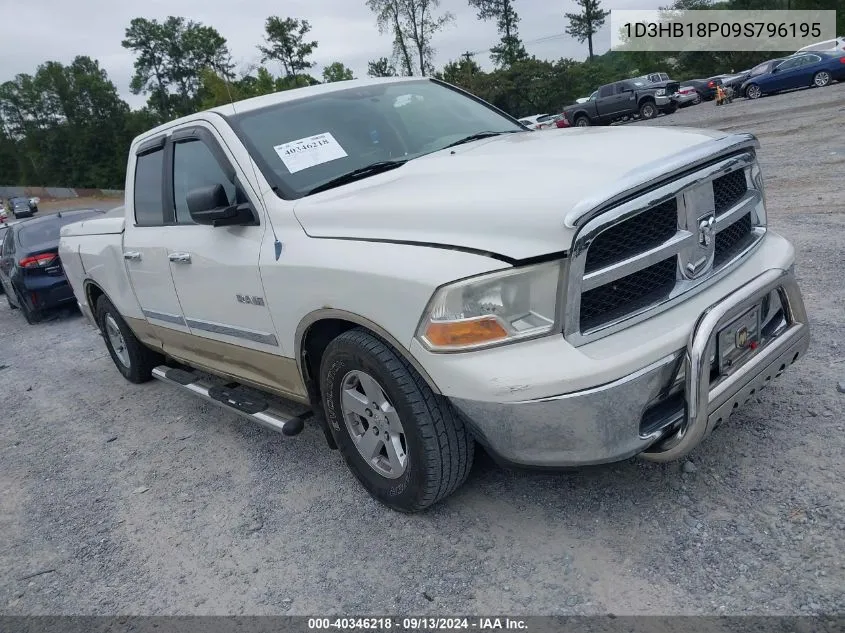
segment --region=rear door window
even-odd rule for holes
[[[164,211],[162,194],[164,154],[163,148],[143,154],[137,157],[134,186],[134,203],[136,224],[143,226],[156,226],[164,223]]]

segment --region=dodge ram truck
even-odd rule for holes
[[[591,98],[581,103],[564,108],[565,117],[576,127],[584,127],[598,125],[607,125],[625,119],[636,117],[643,119],[652,119],[660,113],[671,114],[678,109],[677,93],[680,84],[671,81],[654,85],[644,78],[638,78],[615,82],[600,87],[595,98]]]
[[[59,254],[81,310],[99,331],[117,369],[132,383],[157,379],[288,436],[316,428],[372,496],[397,511],[418,512],[447,496],[465,481],[478,445],[506,465],[553,468],[612,462],[638,456],[660,462],[683,458],[809,348],[808,320],[793,268],[794,248],[768,227],[765,192],[754,135],[667,128],[578,129],[532,133],[502,111],[452,86],[430,78],[389,78],[325,84],[244,100],[169,122],[134,139],[128,157],[124,216],[91,219],[63,227]],[[556,177],[525,179],[547,170]]]

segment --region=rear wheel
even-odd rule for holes
[[[340,334],[329,344],[321,361],[320,382],[326,418],[347,465],[359,481],[375,499],[394,509],[405,512],[418,512],[448,496],[462,484],[468,475],[474,455],[474,439],[446,399],[435,394],[411,365],[386,343],[361,327]]]
[[[152,369],[164,362],[163,356],[154,352],[140,343],[113,305],[105,296],[101,296],[96,305],[96,320],[99,326],[107,348],[117,368],[126,379],[134,383],[141,383],[149,381],[152,377]]]
[[[575,127],[589,127],[591,124],[589,119],[586,115],[581,115],[575,119]]]
[[[697,105],[701,103],[702,99],[701,93],[696,91],[696,95],[692,102],[693,105]]]
[[[16,289],[15,291],[16,300],[21,311],[28,324],[32,325],[38,323],[42,317],[39,310],[29,307],[21,294]]]
[[[653,102],[649,101],[645,101],[640,105],[639,112],[640,117],[645,120],[652,119],[657,115],[657,110],[656,106]]]
[[[830,84],[831,80],[830,74],[826,71],[818,71],[813,77],[812,84],[817,87],[824,87]]]

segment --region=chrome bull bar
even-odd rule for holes
[[[700,316],[689,338],[684,357],[685,385],[685,412],[679,425],[641,455],[650,461],[664,462],[673,461],[685,456],[710,434],[715,427],[735,409],[762,388],[806,351],[809,346],[809,328],[807,316],[800,290],[791,270],[773,269],[762,274],[709,308]],[[758,349],[751,357],[711,385],[711,363],[718,333],[746,311],[758,304],[773,291],[778,292],[786,321],[785,329]]]

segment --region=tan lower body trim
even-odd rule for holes
[[[190,366],[303,403],[309,403],[306,389],[295,360],[281,356],[194,335],[169,328],[151,324],[143,319],[125,318],[128,325],[142,343]]]

